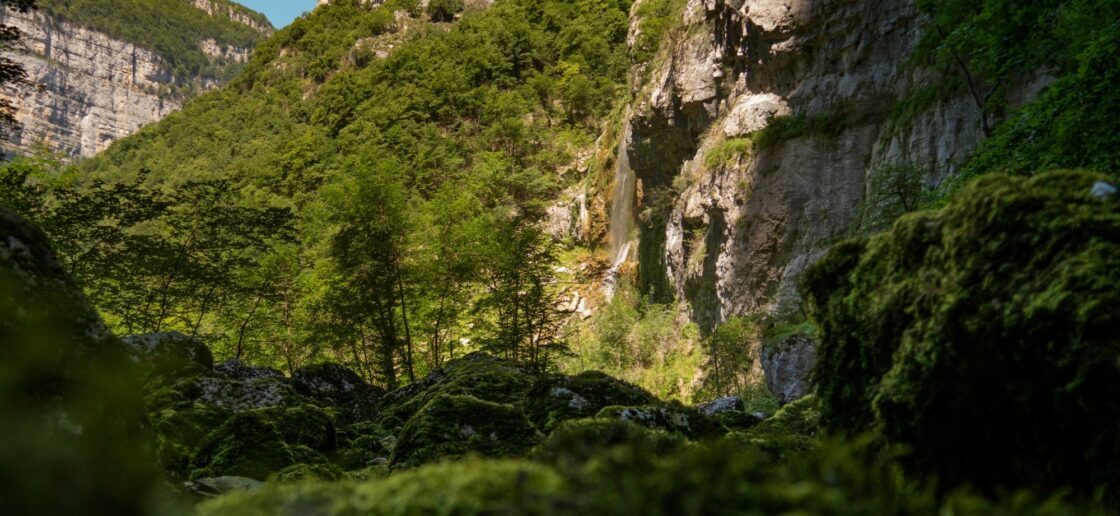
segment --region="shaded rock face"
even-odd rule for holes
[[[681,35],[667,51],[640,70],[627,123],[627,158],[640,181],[642,204],[670,208],[642,225],[639,268],[643,287],[671,291],[677,299],[689,301],[692,319],[707,329],[734,315],[788,313],[798,306],[797,279],[853,223],[870,175],[888,165],[914,166],[926,171],[926,180],[933,185],[954,172],[983,138],[979,111],[966,94],[935,104],[899,127],[890,121],[891,106],[933,80],[936,73],[904,65],[923,30],[914,0],[878,0],[863,2],[776,0],[689,0],[684,10]],[[775,117],[828,120],[834,124],[828,132],[805,130],[784,141],[719,160],[708,160],[732,139],[743,138],[770,125]],[[1024,85],[1014,97],[1028,99],[1038,87]]]
[[[774,394],[780,404],[787,404],[812,393],[811,375],[817,361],[817,343],[807,336],[795,335],[773,346],[764,347],[761,356],[761,363],[769,390]]]
[[[22,33],[23,49],[9,56],[27,70],[29,87],[7,86],[0,94],[18,108],[16,117],[22,127],[0,141],[0,150],[6,153],[26,153],[42,143],[53,151],[70,158],[89,157],[105,149],[113,142],[126,136],[180,108],[185,98],[174,89],[188,84],[197,91],[205,91],[221,85],[212,77],[175,77],[159,55],[149,50],[53,17],[42,11],[23,13],[5,8],[0,11],[0,23],[18,28]],[[253,49],[225,47],[212,41],[201,41],[199,47],[217,62],[233,66],[247,61]],[[264,35],[272,28],[257,27]]]
[[[193,373],[208,371],[213,368],[213,355],[207,346],[197,339],[175,332],[123,337],[122,341],[129,349],[135,361],[142,363],[151,374],[171,376],[188,376]]]

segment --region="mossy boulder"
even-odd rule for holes
[[[215,365],[213,369],[214,376],[228,379],[244,381],[262,378],[284,378],[284,374],[274,368],[249,365],[237,359],[231,359]]]
[[[327,412],[317,406],[306,404],[294,407],[265,409],[258,411],[259,414],[273,422],[280,433],[283,440],[290,445],[299,444],[321,453],[333,453],[338,447],[336,431],[333,419]]]
[[[997,176],[981,177],[958,193],[943,209],[904,216],[886,234],[840,244],[807,273],[803,289],[809,313],[821,330],[820,360],[816,372],[825,426],[851,434],[877,429],[891,443],[910,447],[914,469],[939,477],[947,485],[970,483],[986,488],[1025,485],[1053,488],[1070,484],[1086,489],[1120,482],[1120,332],[1120,201],[1091,192],[1104,177],[1084,171],[1061,171],[1026,178]]]
[[[519,403],[533,383],[534,376],[525,366],[482,353],[474,353],[453,361],[418,381],[384,395],[378,407],[377,422],[386,429],[399,429],[417,412],[437,396],[470,396],[480,400],[503,404]]]
[[[369,419],[374,413],[374,409],[379,398],[384,395],[384,391],[370,385],[351,370],[337,364],[326,363],[296,369],[291,379],[291,385],[297,393],[320,404],[335,407],[338,413],[347,421],[353,422]]]
[[[413,467],[441,459],[458,457],[468,454],[476,454],[489,457],[508,457],[522,455],[540,440],[540,435],[525,418],[519,408],[513,405],[481,400],[472,396],[452,395],[440,395],[433,399],[411,418],[401,431],[391,458],[392,467]]]
[[[614,448],[625,447],[631,453],[647,454],[651,456],[663,456],[682,447],[686,441],[681,435],[653,429],[624,420],[615,418],[590,418],[567,421],[561,424],[537,447],[533,450],[532,457],[565,469],[576,468]]]
[[[235,414],[214,430],[203,440],[191,461],[191,479],[225,476],[238,476],[261,480],[267,479],[270,475],[296,463],[296,459],[275,423],[260,411],[250,411]]]
[[[193,404],[188,406],[171,407],[154,410],[149,415],[149,422],[155,441],[159,465],[172,477],[186,477],[189,472],[190,462],[202,441],[228,418],[230,412],[202,404]]]
[[[653,429],[661,430],[682,435],[692,439],[701,439],[721,436],[726,433],[726,429],[714,419],[702,414],[697,409],[671,404],[629,407],[617,406],[605,407],[595,417],[615,419],[629,422]]]
[[[659,401],[650,393],[636,386],[596,371],[590,371],[573,376],[553,375],[540,378],[525,396],[525,414],[541,431],[548,432],[564,421],[593,416],[607,406],[639,406],[655,404]]]
[[[778,457],[784,457],[791,454],[799,454],[812,451],[816,449],[820,432],[820,399],[816,396],[807,396],[784,406],[773,416],[750,427],[746,431],[733,434],[731,439],[759,449]]]

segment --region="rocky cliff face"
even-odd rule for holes
[[[646,78],[635,82],[635,97],[626,122],[624,157],[637,175],[641,222],[639,254],[642,282],[647,287],[667,289],[689,304],[692,318],[708,328],[736,314],[776,314],[797,310],[796,281],[802,271],[832,243],[846,234],[867,191],[868,178],[890,165],[921,169],[925,181],[933,185],[954,172],[983,138],[981,115],[971,97],[965,94],[933,104],[903,122],[890,118],[891,107],[929,83],[936,72],[905,64],[923,30],[915,0],[688,0],[674,43],[642,71]],[[785,125],[781,137],[753,147],[748,136],[779,122]],[[1024,99],[1038,89],[1023,86]]]
[[[27,84],[1,91],[18,109],[17,119],[22,127],[0,142],[0,149],[5,153],[25,153],[41,145],[68,158],[89,157],[105,149],[113,142],[135,132],[146,124],[159,120],[181,106],[186,96],[183,91],[204,91],[218,86],[220,81],[211,77],[176,77],[155,52],[57,18],[41,11],[24,14],[11,10],[0,11],[0,23],[18,28],[23,34],[24,49],[11,57],[24,66],[28,74]],[[228,47],[211,40],[200,41],[200,48],[217,63],[236,65],[247,61],[253,49]],[[272,31],[245,17],[245,23],[264,33]],[[196,6],[203,9],[204,0],[194,0]]]

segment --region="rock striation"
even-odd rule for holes
[[[214,77],[177,77],[159,54],[149,49],[67,21],[42,10],[24,13],[4,8],[0,13],[0,23],[17,28],[23,34],[22,49],[10,57],[25,68],[28,75],[26,84],[6,87],[0,93],[18,109],[17,120],[21,126],[0,141],[0,150],[7,154],[29,153],[42,146],[68,159],[93,156],[116,141],[180,108],[189,95],[221,86],[221,79]],[[209,38],[199,42],[199,48],[220,67],[237,66],[248,61],[253,49],[227,46]],[[231,8],[229,13],[219,12],[207,0],[195,0],[194,5],[213,15],[228,15],[230,19],[248,25],[265,36],[274,30]]]

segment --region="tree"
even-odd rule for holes
[[[454,21],[456,15],[464,10],[464,5],[463,0],[430,0],[427,9],[428,14],[433,22],[449,22]]]
[[[347,283],[332,297],[339,312],[352,320],[364,345],[371,344],[363,331],[366,325],[377,333],[377,369],[388,388],[395,388],[398,384],[396,369],[399,358],[410,381],[415,379],[408,299],[406,288],[404,261],[410,222],[408,218],[408,192],[396,176],[397,167],[390,162],[378,162],[368,166],[358,166],[352,179],[335,199],[335,221],[339,228],[330,241],[331,254],[340,275]]]

